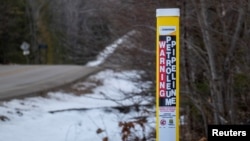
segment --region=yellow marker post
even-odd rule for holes
[[[156,125],[157,141],[179,141],[179,110],[180,104],[179,106],[180,78],[180,66],[179,68],[180,60],[180,43],[179,22],[180,10],[177,8],[168,8],[164,9],[156,9],[156,16],[157,20],[156,49],[157,53],[156,54],[156,80],[156,118],[157,120]]]

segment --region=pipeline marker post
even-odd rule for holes
[[[157,20],[156,23],[157,29],[156,36],[156,137],[157,141],[179,141],[179,106],[180,108],[179,102],[180,96],[179,98],[180,86],[180,66],[179,68],[180,60],[180,38],[179,40],[180,35],[179,30],[180,30],[179,23],[180,12],[179,8],[163,8],[161,9],[156,9],[156,16]]]

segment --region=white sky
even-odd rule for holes
[[[111,70],[105,70],[103,71],[91,76],[85,81],[72,86],[76,89],[83,91],[92,88],[92,91],[84,95],[77,96],[72,93],[68,93],[61,91],[53,92],[49,92],[47,97],[36,97],[21,99],[14,99],[10,101],[5,101],[0,104],[0,118],[7,117],[7,121],[0,120],[0,140],[3,141],[102,141],[102,138],[107,136],[110,141],[121,141],[121,129],[118,125],[119,122],[136,120],[133,117],[144,116],[149,116],[145,132],[155,128],[155,118],[154,109],[146,109],[150,113],[137,112],[133,110],[126,114],[121,113],[114,109],[108,107],[116,106],[120,104],[126,105],[130,105],[134,102],[138,102],[142,104],[147,104],[146,97],[134,96],[127,100],[122,99],[127,96],[123,94],[128,92],[128,94],[141,91],[140,87],[147,87],[148,83],[133,82],[128,78],[139,78],[141,73],[136,71],[131,71],[115,72]],[[142,134],[142,129],[140,126],[136,126],[133,133],[139,136]],[[89,109],[87,110],[75,110],[52,113],[49,112],[52,111],[71,109],[76,108]],[[106,58],[99,57],[96,63],[92,60],[91,66],[97,65]],[[100,134],[95,133],[99,127],[105,131]],[[111,97],[113,100],[108,100],[104,97]],[[116,99],[119,103],[112,101]],[[101,85],[95,82],[102,82]]]

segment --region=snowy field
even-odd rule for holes
[[[135,117],[146,116],[150,116],[146,125],[146,132],[154,127],[154,114],[153,109],[147,109],[148,112],[137,112],[132,110],[127,113],[122,113],[115,109],[108,107],[114,107],[121,104],[124,105],[130,105],[135,102],[139,102],[142,104],[148,104],[142,100],[139,96],[128,99],[124,99],[125,97],[124,92],[128,93],[131,92],[137,92],[141,90],[136,87],[138,84],[131,82],[126,78],[133,77],[138,77],[138,74],[134,71],[129,71],[121,73],[116,73],[110,70],[106,70],[88,78],[86,82],[79,83],[74,86],[83,91],[96,85],[94,81],[102,81],[103,84],[94,88],[93,93],[77,96],[72,93],[56,92],[49,92],[47,97],[34,97],[21,100],[14,99],[10,101],[3,102],[0,107],[0,112],[2,117],[2,121],[0,121],[0,136],[2,141],[101,141],[103,137],[108,137],[110,141],[121,141],[121,129],[118,125],[119,122],[128,121],[133,121]],[[142,134],[142,129],[139,125],[133,132],[139,136]],[[97,135],[97,129],[105,130]],[[109,101],[107,97],[113,98]]]
[[[149,84],[144,82],[143,83],[133,81],[129,78],[140,78],[141,72],[131,71],[115,72],[111,70],[105,70],[89,77],[84,82],[80,82],[72,86],[78,93],[71,92],[67,92],[59,90],[55,92],[49,92],[46,97],[33,97],[22,99],[13,99],[9,101],[4,101],[0,103],[0,141],[102,141],[106,136],[109,141],[122,141],[122,126],[119,126],[119,123],[136,121],[138,117],[146,117],[147,121],[144,128],[138,124],[134,124],[135,128],[131,130],[131,134],[141,137],[146,133],[155,128],[155,116],[154,109],[145,107],[138,112],[136,109],[132,108],[128,111],[121,112],[118,106],[123,105],[128,106],[138,102],[141,105],[147,105],[150,98],[139,96],[133,96],[129,98],[125,98],[131,93],[140,92],[143,87],[148,87]],[[106,58],[98,57],[100,59],[90,63],[96,65]],[[112,45],[106,48],[113,50],[118,45]],[[78,95],[80,92],[85,92],[85,94]]]

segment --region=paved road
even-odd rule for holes
[[[0,100],[7,99],[18,97],[23,97],[23,96],[36,94],[58,87],[75,82],[76,81],[83,78],[100,70],[100,68],[94,67],[88,67],[73,65],[0,65]]]

